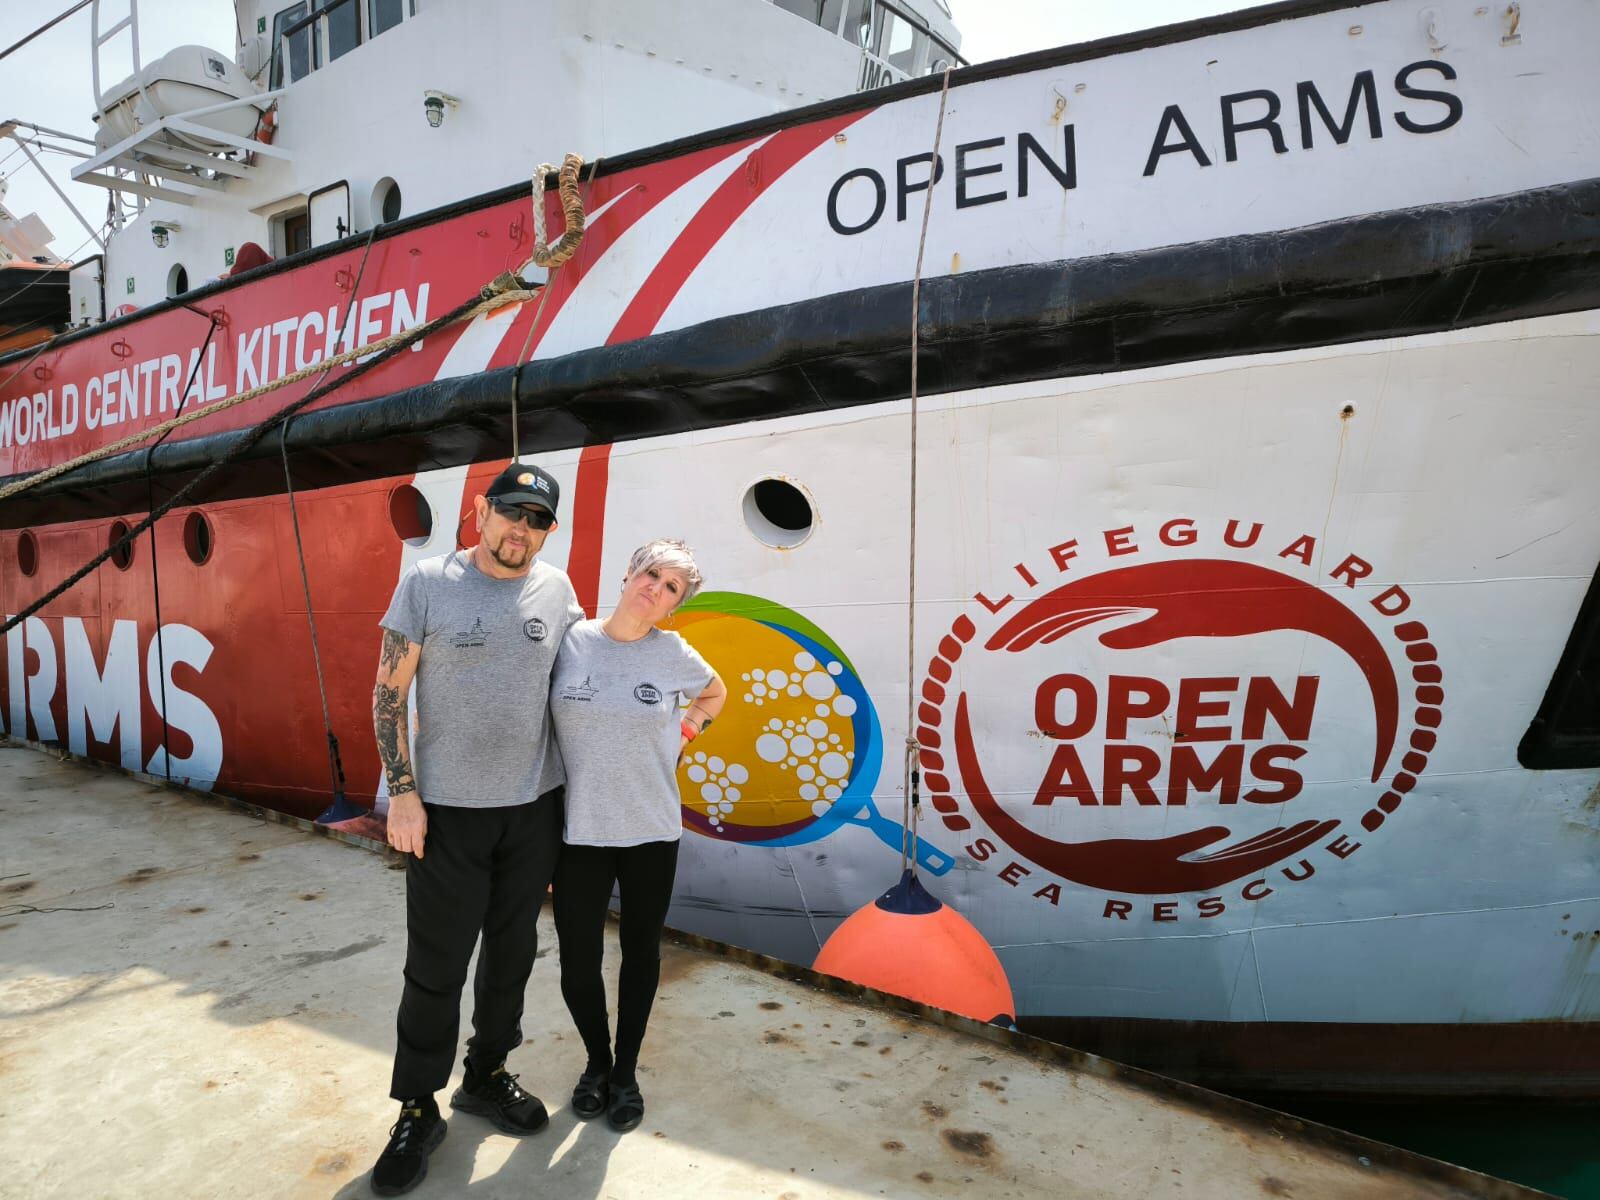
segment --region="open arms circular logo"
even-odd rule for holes
[[[761,846],[787,846],[815,841],[849,825],[861,826],[898,853],[904,834],[902,826],[882,813],[874,796],[883,757],[883,734],[872,700],[851,659],[827,633],[795,611],[758,597],[731,592],[706,592],[685,604],[670,622],[716,669],[729,687],[729,699],[720,716],[687,752],[678,772],[685,828],[712,839]],[[950,855],[921,839],[918,860],[929,873],[942,874],[954,864]]]
[[[1260,900],[1278,887],[1269,868],[1293,881],[1309,878],[1321,862],[1346,858],[1400,806],[1435,750],[1444,694],[1436,651],[1404,588],[1370,581],[1373,565],[1352,554],[1320,579],[1315,577],[1315,539],[1306,534],[1278,548],[1263,542],[1263,526],[1231,522],[1211,534],[1220,549],[1276,552],[1284,567],[1204,553],[1197,523],[1177,518],[1142,542],[1131,528],[1102,534],[1107,559],[1175,550],[1193,553],[1095,570],[1076,540],[1063,543],[1015,570],[1033,594],[980,596],[941,641],[922,686],[918,735],[931,803],[948,829],[967,836],[966,853],[1051,904],[1060,904],[1061,881],[1118,895],[1172,896],[1231,888],[1244,900]],[[1230,901],[1219,894],[1188,905],[1192,914],[1217,916]],[[1045,561],[1070,579],[1040,583]],[[1159,919],[1178,919],[1178,902],[1157,905]]]

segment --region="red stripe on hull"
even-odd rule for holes
[[[573,538],[568,563],[568,573],[573,583],[579,602],[588,617],[593,618],[597,613],[611,445],[585,447],[580,456],[573,512]]]
[[[683,230],[639,289],[607,339],[608,346],[649,335],[695,269],[738,219],[769,187],[818,146],[867,114],[848,113],[820,123],[784,130],[750,153],[742,170],[736,170],[722,183]]]

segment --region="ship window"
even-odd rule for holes
[[[112,550],[111,561],[119,570],[126,570],[131,566],[134,555],[134,543],[130,541]],[[128,534],[130,527],[126,521],[120,519],[112,523],[108,537],[108,543],[113,546]]]
[[[288,66],[288,81],[293,82],[309,74],[311,67],[311,26],[304,26],[285,39],[283,31],[301,22],[310,12],[309,0],[302,1],[278,12],[274,20],[272,82],[274,88],[282,86],[285,81],[285,61]]]
[[[793,549],[809,538],[815,526],[816,514],[812,499],[803,489],[787,479],[770,477],[755,482],[744,494],[742,509],[747,528],[762,543],[776,549]]]
[[[431,536],[433,525],[432,509],[421,491],[411,484],[397,486],[390,494],[390,516],[392,527],[399,538],[414,547],[425,546]]]
[[[831,33],[838,34],[840,30],[840,23],[844,5],[843,0],[821,0],[820,10],[818,20],[819,25]]]
[[[19,537],[16,549],[18,568],[24,576],[30,577],[34,575],[38,567],[38,545],[34,534],[30,531],[24,530]]]
[[[174,298],[181,295],[189,290],[188,276],[185,268],[180,264],[175,264],[169,271],[167,283],[167,298]]]
[[[820,15],[820,0],[773,0],[776,6],[803,18],[811,23],[818,23]]]
[[[360,16],[359,5],[353,0],[334,0],[319,10],[326,14],[326,35],[329,61],[336,60],[360,44]]]
[[[1600,767],[1600,570],[1597,570],[1543,701],[1518,749],[1518,759],[1523,767],[1537,769]]]
[[[885,7],[879,7],[883,27],[878,42],[880,55],[899,71],[909,74],[914,64],[915,43],[914,28],[908,20],[893,10]]]
[[[399,24],[408,15],[415,15],[414,3],[407,0],[368,0],[369,5],[368,16],[369,36],[376,36]]]
[[[847,0],[848,4],[843,32],[844,36],[863,49],[872,49],[872,0]]]
[[[186,518],[183,527],[183,539],[186,553],[190,560],[197,565],[204,564],[210,557],[214,544],[210,524],[200,511],[191,511]]]
[[[372,210],[380,223],[389,223],[400,219],[402,212],[402,194],[399,185],[391,178],[386,177],[375,187],[372,203]]]

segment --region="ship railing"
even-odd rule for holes
[[[93,139],[14,119],[0,122],[0,140],[12,140],[67,207],[99,248],[104,251],[105,243],[99,229],[88,220],[40,161],[34,152],[34,146],[71,157],[88,159],[95,146]],[[43,142],[45,136],[77,145],[63,145]],[[33,138],[26,137],[24,130],[33,131]],[[79,149],[78,146],[87,146],[88,150]]]

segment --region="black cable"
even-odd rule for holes
[[[215,474],[240,459],[277,426],[324,396],[367,373],[410,348],[411,342],[404,342],[379,352],[364,362],[354,362],[343,377],[312,391],[252,427],[223,455],[204,469],[152,513],[51,590],[0,626],[2,635],[42,609],[80,582],[118,551],[128,545],[166,513],[187,499]],[[415,342],[460,319],[484,299],[483,295],[473,295],[451,311],[416,328]]]
[[[0,61],[72,15],[91,4],[94,0],[78,0],[78,2],[54,18],[0,52]]]
[[[327,697],[304,548],[287,448],[287,437],[292,416],[279,427],[281,456],[303,589],[315,671],[328,747],[330,778],[333,794],[333,804],[317,819],[348,820],[345,792],[346,779],[337,737],[333,730]],[[375,224],[371,229],[339,330],[341,335],[355,310],[376,228]]]
[[[161,604],[155,522],[149,528],[155,624],[155,638],[158,655],[158,680],[162,726],[162,740],[164,775],[171,782],[170,732],[165,685],[164,638],[162,632]],[[191,310],[208,318],[210,326],[185,386],[180,395],[174,417],[181,414],[198,376],[210,345],[221,323],[217,314]],[[169,428],[147,448],[145,466],[147,489],[147,511],[154,513],[152,457],[155,449],[163,443],[173,430]]]

